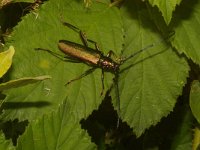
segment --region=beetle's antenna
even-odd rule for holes
[[[147,46],[137,51],[131,55],[123,59],[122,59],[120,64],[122,64],[128,60],[132,58],[140,53],[149,49],[150,48],[154,47],[154,46],[163,42],[172,37],[175,33],[174,31],[170,33],[169,36],[166,37],[162,39]]]
[[[116,72],[114,79],[114,84],[116,92],[116,98],[117,112],[118,117],[117,118],[117,128],[119,128],[119,127],[120,123],[119,125],[120,121],[121,112],[120,109],[120,102],[119,89],[118,84],[119,72]]]

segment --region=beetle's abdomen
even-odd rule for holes
[[[84,46],[72,43],[72,42],[62,40],[60,41],[59,42],[58,47],[61,51],[67,55],[73,57],[71,58],[79,59],[81,61],[88,63],[92,65],[97,65],[100,58],[100,55],[97,53],[92,53],[89,51],[87,51],[87,50]]]

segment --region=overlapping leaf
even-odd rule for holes
[[[26,149],[33,150],[51,150],[55,149],[66,150],[78,149],[85,150],[91,150],[96,149],[96,148],[95,144],[91,143],[90,138],[87,134],[86,131],[82,130],[79,124],[79,119],[75,117],[75,115],[74,114],[70,112],[70,106],[65,102],[66,103],[62,104],[56,112],[53,112],[47,116],[47,115],[44,116],[37,121],[32,122],[29,126],[24,135],[19,139],[17,147],[17,150],[22,150]]]
[[[199,148],[200,144],[200,130],[197,126],[194,130],[193,141],[192,148],[195,150]]]
[[[187,105],[183,104],[184,105],[176,105],[175,109],[174,110],[168,117],[163,119],[156,127],[153,127],[149,130],[145,132],[145,139],[143,144],[144,146],[143,150],[144,149],[155,149],[161,150],[159,149],[174,150],[187,150],[192,149],[193,135],[194,133],[190,131],[192,130],[193,126],[192,122],[194,118],[193,117],[189,107]]]
[[[200,23],[200,18],[199,20],[200,12],[200,2],[195,0],[185,0],[181,5],[181,7],[176,11],[172,25],[173,26],[175,31],[176,31],[176,35],[174,41],[173,40],[173,45],[176,49],[182,53],[183,53],[194,62],[198,64],[200,64],[200,50],[199,52],[200,46],[199,42],[200,32],[200,27],[199,29]]]
[[[193,119],[194,119],[190,110],[188,106],[186,105],[181,105],[179,109],[176,110],[179,110],[179,113],[175,112],[174,118],[177,120],[172,123],[175,127],[173,128],[176,128],[175,132],[172,132],[170,138],[173,137],[172,139],[171,150],[183,150],[192,149],[193,135],[193,133],[191,131],[193,127],[193,123],[192,125]],[[176,122],[178,123],[173,123]]]
[[[11,140],[6,140],[4,135],[1,131],[0,134],[0,149],[3,150],[14,150],[15,149],[13,145],[12,144]]]
[[[151,5],[153,6],[157,6],[158,8],[161,12],[164,19],[167,25],[168,24],[169,24],[172,18],[172,14],[174,10],[175,11],[176,6],[180,4],[181,0],[148,0]]]
[[[152,48],[147,50],[140,54],[123,64],[121,68],[121,72],[119,80],[119,87],[121,102],[121,116],[122,120],[127,122],[131,126],[135,132],[138,137],[143,133],[145,129],[159,122],[162,117],[166,116],[172,111],[177,98],[182,92],[183,85],[185,84],[188,73],[188,66],[184,58],[180,57],[163,41],[161,42],[162,37],[158,34],[155,26],[151,21],[145,6],[142,4],[138,5],[134,5],[132,1],[131,3],[126,3],[121,12],[123,16],[125,31],[126,35],[125,42],[124,56],[128,56],[138,50],[145,47],[150,44],[154,42],[158,45]]]
[[[12,59],[15,51],[13,46],[10,46],[10,47],[7,51],[0,53],[0,78],[7,72],[10,67],[12,63]]]
[[[198,81],[194,81],[192,84],[190,94],[190,106],[193,114],[199,123],[200,121],[200,110],[199,112],[200,108],[200,100],[199,102],[200,96],[200,83]]]
[[[61,54],[58,50],[57,45],[58,41],[62,39],[81,43],[79,35],[61,24],[61,18],[66,21],[84,30],[89,38],[97,42],[104,53],[111,49],[118,55],[122,49],[123,35],[121,18],[119,12],[116,8],[109,8],[104,4],[98,3],[94,3],[90,9],[85,9],[83,5],[75,1],[66,1],[62,0],[56,1],[52,0],[43,5],[38,13],[37,17],[30,15],[24,18],[22,22],[16,27],[11,39],[13,44],[16,48],[16,55],[12,75],[13,78],[24,76],[28,76],[48,74],[52,76],[51,80],[17,89],[10,90],[7,94],[6,102],[11,103],[19,102],[18,107],[6,109],[2,117],[3,119],[18,118],[23,120],[29,118],[30,120],[35,119],[42,114],[54,109],[65,99],[67,98],[73,112],[80,119],[89,115],[95,109],[97,109],[103,97],[100,96],[101,90],[101,72],[99,68],[93,73],[84,78],[64,87],[64,84],[82,73],[90,67],[82,63],[75,64],[64,62],[45,52],[33,50],[38,47],[50,49],[57,53]],[[183,85],[185,84],[189,69],[185,60],[170,49],[169,45],[163,42],[158,45],[125,63],[120,67],[121,71],[119,79],[119,87],[121,102],[121,116],[122,120],[127,122],[133,129],[135,133],[139,136],[149,127],[156,124],[163,116],[167,116],[171,110],[172,111],[177,98],[181,93]],[[162,38],[157,32],[149,17],[146,7],[139,3],[135,4],[134,1],[124,5],[121,12],[126,33],[125,46],[123,56],[128,56],[138,50]],[[106,72],[105,84],[106,86],[105,91],[108,89],[113,81],[110,74]],[[116,99],[112,93],[114,104]],[[40,105],[41,102],[49,105]]]
[[[39,76],[37,77],[29,77],[17,79],[13,80],[3,83],[0,84],[0,91],[7,90],[12,88],[16,88],[22,86],[24,86],[28,84],[32,84],[43,80],[50,79],[50,76]]]
[[[90,9],[85,9],[84,5],[76,1],[64,0],[56,1],[52,0],[42,5],[37,17],[33,14],[26,16],[15,29],[10,40],[16,48],[16,54],[13,65],[12,79],[24,76],[35,76],[47,74],[51,76],[52,79],[44,82],[24,87],[11,90],[7,92],[6,103],[18,103],[17,108],[5,108],[2,118],[6,119],[17,118],[21,120],[28,119],[30,120],[35,119],[42,114],[54,109],[67,97],[73,111],[80,119],[87,116],[95,109],[97,109],[103,98],[100,93],[102,89],[101,80],[101,71],[99,68],[93,73],[65,87],[65,83],[81,74],[89,68],[86,64],[80,63],[76,63],[64,62],[46,52],[40,51],[35,51],[34,49],[39,47],[49,49],[57,53],[62,54],[58,49],[57,46],[59,40],[64,39],[75,42],[82,43],[78,33],[62,25],[61,19],[76,26],[85,31],[88,38],[98,42],[99,46],[103,51],[105,53],[112,49],[119,53],[122,47],[122,38],[123,40],[122,30],[119,13],[116,8],[109,8],[107,5],[99,3],[93,3]],[[112,74],[106,73],[105,87],[104,94],[112,82]],[[39,105],[44,103],[49,105]],[[90,47],[94,47],[91,43]]]

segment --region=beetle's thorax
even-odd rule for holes
[[[106,57],[103,57],[99,59],[98,63],[99,67],[106,71],[113,72],[117,72],[119,69],[119,64],[114,61],[110,58]]]

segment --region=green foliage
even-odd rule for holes
[[[180,4],[181,0],[170,0],[166,1],[160,0],[149,0],[149,3],[153,6],[157,6],[158,8],[161,12],[164,19],[167,25],[168,24],[171,22],[172,16],[173,11],[175,11],[176,6]]]
[[[37,77],[31,77],[21,78],[2,83],[0,85],[0,91],[8,90],[9,89],[23,86],[28,84],[35,83],[42,80],[48,79],[51,77],[47,76],[39,76]],[[10,46],[9,49],[1,53],[0,54],[0,78],[6,73],[11,66],[12,62],[12,59],[15,52],[15,50],[13,46]],[[2,105],[2,102],[1,103]]]
[[[36,82],[52,78],[49,76],[39,76],[37,77],[30,77],[22,78],[14,80],[9,81],[5,83],[0,84],[0,91],[7,90],[11,88],[15,88],[29,84],[36,83]]]
[[[121,105],[121,114],[123,119],[128,122],[135,132],[138,137],[143,133],[145,129],[152,125],[155,125],[162,117],[167,115],[173,108],[177,98],[181,94],[182,90],[182,86],[185,84],[188,73],[188,66],[184,58],[181,57],[174,53],[171,48],[167,44],[163,42],[156,46],[151,50],[142,53],[126,63],[122,69],[134,63],[134,66],[124,71],[120,76],[119,87],[120,91]],[[146,46],[162,38],[156,31],[155,27],[152,21],[147,16],[148,12],[145,8],[145,6],[141,4],[133,8],[133,3],[123,7],[121,11],[123,18],[125,34],[125,42],[124,53],[123,55],[127,56],[137,50],[141,49]],[[132,6],[131,9],[127,6]],[[135,10],[138,13],[134,13]],[[133,19],[135,18],[141,18],[139,19]]]
[[[198,17],[199,19],[200,12],[199,10],[200,6],[200,2],[195,0],[191,1],[188,1],[187,0],[181,5],[183,8],[184,9],[179,8],[177,9],[177,13],[173,16],[175,16],[177,20],[174,20],[172,23],[176,30],[176,35],[173,42],[172,43],[175,48],[181,53],[183,53],[190,59],[192,59],[192,61],[199,65],[200,63],[200,55],[198,49],[200,48],[199,43],[198,36],[199,38],[199,27],[200,23]],[[187,10],[187,14],[185,11],[183,10]],[[188,2],[191,4],[189,5],[188,6]]]
[[[14,150],[15,148],[12,144],[11,140],[5,140],[5,137],[3,133],[4,132],[0,132],[0,149],[3,150]]]
[[[68,105],[65,101],[58,109],[58,111],[50,113],[49,116],[45,115],[37,121],[33,121],[29,126],[24,134],[20,139],[19,137],[18,145],[16,149],[18,150],[27,149],[33,150],[56,149],[61,149],[65,150],[78,149],[86,150],[95,149],[95,144],[91,143],[90,138],[87,134],[86,131],[82,130],[78,122],[78,120],[70,110],[70,105]]]
[[[200,89],[200,83],[198,81],[194,81],[192,84],[191,90],[190,93],[190,106],[193,113],[193,114],[199,123],[200,121],[200,114],[199,110],[200,106],[200,100],[199,102],[200,96],[200,91],[199,93]]]
[[[17,149],[97,149],[143,149],[164,149],[183,150],[192,148],[192,124],[194,119],[188,106],[188,100],[190,88],[189,84],[195,77],[199,79],[199,75],[189,74],[189,70],[194,70],[193,63],[200,64],[199,41],[199,11],[200,3],[196,0],[182,2],[179,0],[175,1],[151,0],[145,2],[137,0],[123,2],[120,7],[110,7],[109,2],[84,1],[89,3],[86,9],[83,1],[67,0],[50,0],[43,3],[37,8],[32,8],[29,14],[23,16],[17,25],[13,27],[13,31],[5,40],[5,47],[13,45],[16,51],[14,57],[12,67],[5,78],[13,81],[0,84],[0,90],[6,97],[2,102],[1,127],[6,121],[18,119],[20,121],[28,120],[29,124],[26,130],[17,142]],[[111,50],[120,58],[128,57],[142,49],[147,48],[121,65],[118,81],[120,102],[120,113],[118,109],[118,95],[116,87],[116,82],[112,80],[116,75],[105,71],[104,83],[105,87],[103,95],[101,95],[102,88],[101,77],[101,68],[97,68],[94,72],[66,86],[67,82],[83,73],[91,67],[82,62],[78,63],[63,61],[44,51],[35,51],[36,48],[48,49],[60,55],[65,56],[57,47],[58,40],[67,40],[82,44],[79,34],[70,28],[63,25],[61,21],[69,23],[81,29],[85,33],[87,38],[97,42],[99,47],[105,55]],[[199,121],[199,110],[198,100],[199,90],[194,83],[190,95],[190,105],[195,118]],[[111,115],[115,109],[121,120],[117,130],[116,128],[117,120],[114,114],[108,122],[102,120],[111,114],[105,113],[108,108],[112,110]],[[100,108],[104,110],[91,121],[86,121]],[[109,100],[111,95],[111,103],[101,106],[102,102]],[[87,126],[93,128],[87,132],[83,129]],[[89,43],[89,47],[94,48],[94,44]],[[94,137],[99,130],[99,137]],[[200,68],[196,67],[194,72]],[[8,141],[3,141],[2,145]],[[174,35],[170,36],[174,31]]]
[[[0,69],[1,67],[0,74],[0,78],[7,72],[10,67],[12,63],[12,58],[14,54],[15,51],[13,46],[10,46],[10,47],[7,51],[0,53]]]
[[[200,145],[200,131],[198,127],[197,126],[194,130],[194,134],[193,145],[193,149],[198,149],[198,148]]]

